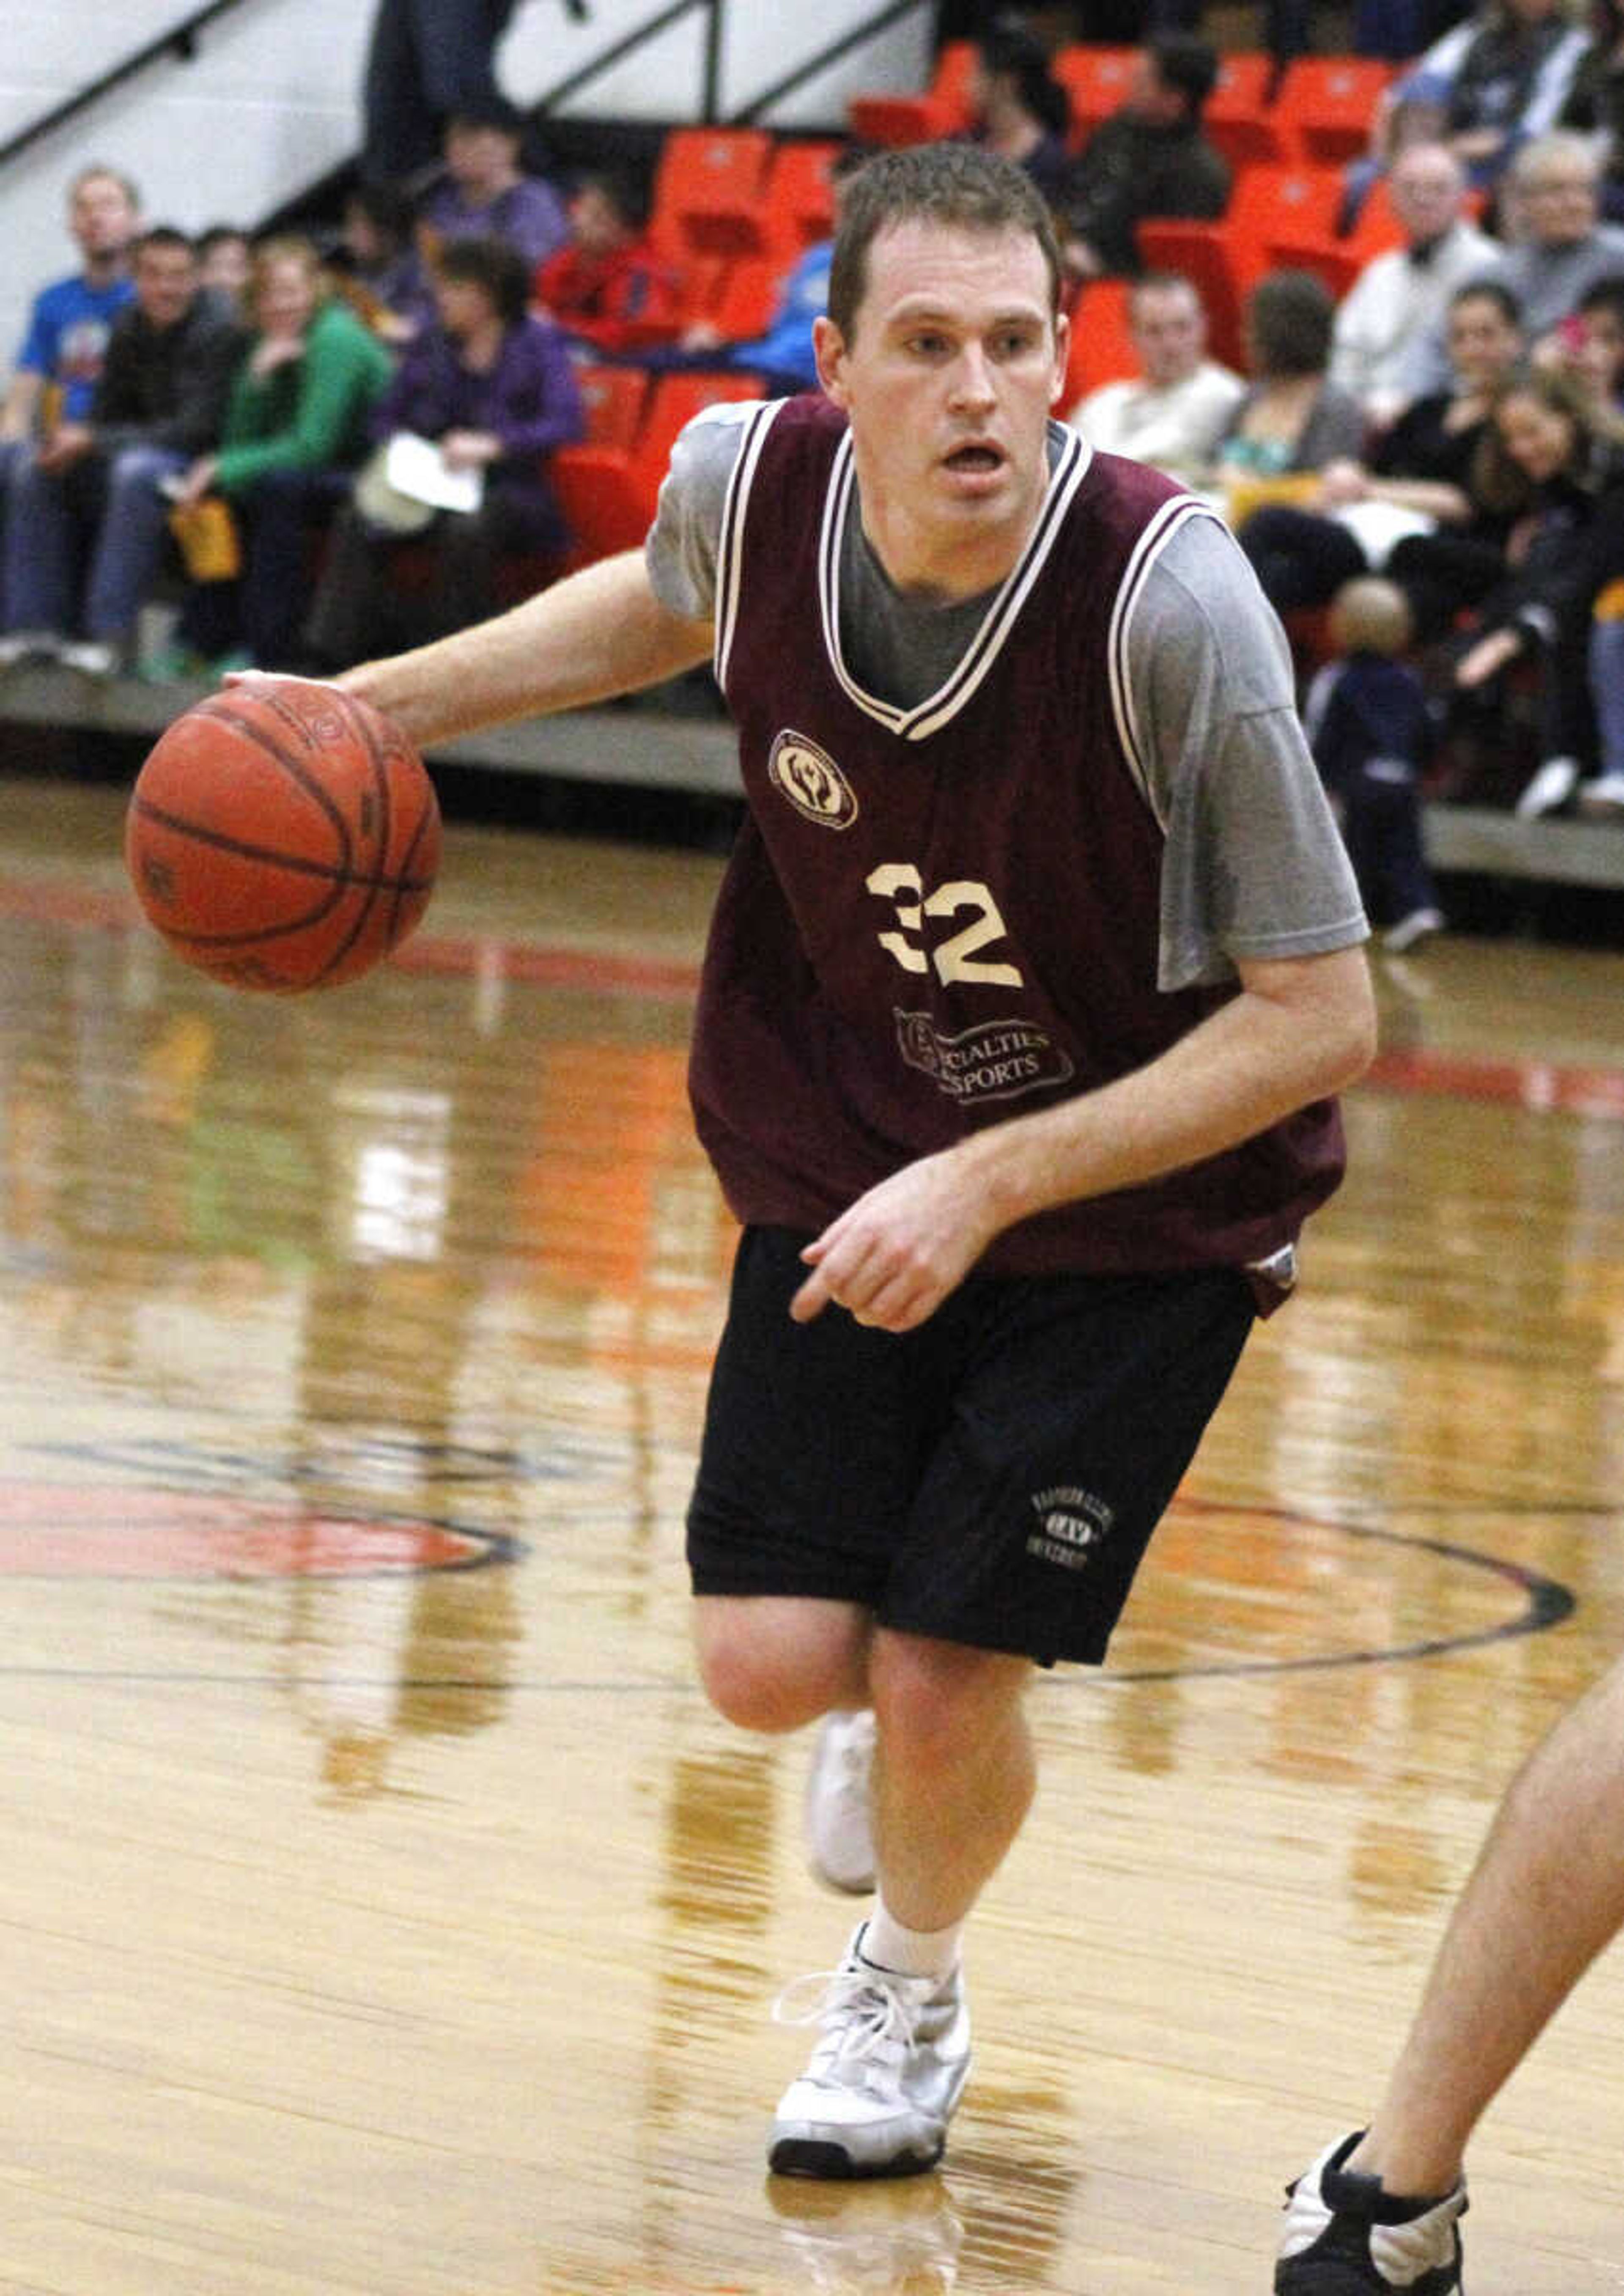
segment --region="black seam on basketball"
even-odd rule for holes
[[[348,871],[353,857],[352,840],[342,811],[301,759],[286,755],[265,732],[230,707],[230,696],[210,695],[196,707],[204,714],[227,723],[279,766],[321,808],[335,831],[339,841],[340,865]],[[299,721],[273,697],[264,696],[260,700],[294,730],[308,739]]]
[[[318,878],[340,889],[359,886],[401,894],[431,890],[433,880],[366,873],[357,870],[289,855],[280,849],[256,844],[220,831],[208,829],[185,816],[174,814],[136,791],[133,800],[135,810],[143,817],[200,842],[245,859],[275,864],[296,874]]]
[[[381,860],[389,856],[391,819],[389,777],[369,712],[359,709],[348,694],[335,693],[334,700],[339,702],[352,731],[364,743],[372,771],[379,808],[379,821],[375,841],[376,857]],[[376,881],[373,880],[348,933],[311,979],[313,986],[330,977],[356,947],[377,899]]]

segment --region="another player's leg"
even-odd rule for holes
[[[1624,1668],[1622,1660],[1547,1734],[1509,1788],[1439,1950],[1416,2017],[1368,2132],[1339,2141],[1291,2190],[1275,2282],[1276,2296],[1353,2296],[1399,2288],[1409,2296],[1452,2296],[1460,2285],[1458,2218],[1465,2209],[1463,2152],[1478,2120],[1587,1966],[1624,1925]]]

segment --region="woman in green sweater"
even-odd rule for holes
[[[327,522],[369,447],[368,415],[391,378],[392,355],[344,303],[328,294],[316,250],[302,238],[279,235],[257,250],[247,301],[254,334],[233,386],[219,449],[192,464],[177,496],[185,504],[216,493],[227,498],[242,539],[242,570],[236,580],[193,585],[176,635],[186,653],[269,668],[288,667],[309,596],[309,530]]]

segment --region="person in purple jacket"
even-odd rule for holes
[[[478,499],[467,509],[444,508],[382,526],[369,512],[365,484],[336,521],[325,566],[305,627],[303,652],[314,665],[340,666],[354,662],[409,605],[436,636],[482,619],[492,611],[498,565],[505,554],[556,558],[568,538],[545,467],[552,451],[583,436],[585,418],[575,373],[562,331],[528,314],[529,273],[522,258],[499,240],[455,241],[442,251],[434,278],[438,321],[408,347],[372,420],[381,449],[400,433],[437,443],[445,471],[473,478]],[[389,537],[404,532],[431,551],[434,570],[426,595],[398,596],[390,579]]]
[[[816,343],[822,394],[710,410],[681,436],[647,547],[594,565],[488,625],[341,679],[421,741],[652,685],[709,657],[738,726],[747,816],[723,885],[704,964],[690,1071],[698,1128],[742,1232],[687,1528],[700,1669],[710,1701],[737,1725],[773,1734],[861,1709],[873,1716],[864,1812],[872,1821],[872,1906],[804,2013],[816,2045],[774,2115],[767,2157],[778,2173],[842,2179],[925,2171],[939,2158],[971,2061],[960,1942],[969,1914],[1021,1828],[1036,1784],[1024,1698],[1035,1664],[1099,1662],[1141,1558],[1255,1320],[1291,1287],[1298,1230],[1343,1168],[1336,1093],[1370,1058],[1374,1030],[1357,891],[1296,718],[1284,638],[1223,523],[1159,472],[1103,455],[1051,418],[1067,369],[1060,256],[1047,209],[1021,168],[964,144],[884,152],[848,184]]]

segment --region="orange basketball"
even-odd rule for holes
[[[372,707],[326,685],[269,677],[210,695],[178,717],[152,748],[135,783],[126,822],[125,862],[147,918],[187,964],[241,988],[287,992],[336,986],[371,970],[414,928],[428,904],[439,861],[441,832],[436,793],[419,757],[400,732]]]

